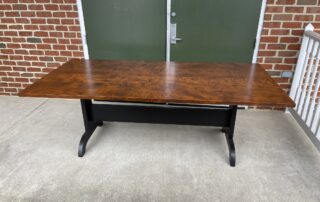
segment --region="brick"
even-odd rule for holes
[[[270,34],[273,35],[289,35],[290,31],[291,30],[285,29],[272,29]]]
[[[64,45],[52,45],[54,51],[55,50],[66,50],[66,46]]]
[[[9,25],[9,29],[15,29],[19,30],[23,29],[23,26],[21,25]]]
[[[12,71],[12,68],[9,66],[0,66],[0,71]]]
[[[16,65],[16,61],[9,60],[6,60],[2,61],[3,65],[10,65],[8,66]]]
[[[294,66],[293,65],[283,64],[275,64],[275,69],[285,71],[292,70]]]
[[[316,5],[318,0],[297,0],[297,5]]]
[[[302,27],[302,23],[298,22],[284,22],[282,25],[283,28],[301,28]]]
[[[45,67],[46,66],[44,62],[32,62],[32,66],[43,67]]]
[[[298,43],[300,41],[300,37],[281,37],[280,40],[281,43]]]
[[[77,57],[82,58],[84,57],[84,53],[81,51],[78,52],[76,51],[71,52],[73,53],[73,57]]]
[[[31,36],[34,34],[30,31],[20,31],[19,34],[19,36]]]
[[[55,51],[45,51],[45,55],[50,56],[59,56],[59,52],[55,50],[57,50],[58,49],[54,48],[54,45],[53,47]]]
[[[55,43],[57,43],[57,39],[53,38],[42,38],[43,43],[57,44]]]
[[[12,5],[6,4],[0,4],[0,10],[7,11],[8,10],[12,10]]]
[[[59,6],[56,4],[48,4],[44,5],[46,10],[59,10]]]
[[[265,63],[282,63],[282,59],[284,58],[274,57],[266,57],[264,60]]]
[[[11,49],[0,49],[0,53],[5,54],[14,54],[14,51]]]
[[[20,17],[20,13],[16,11],[11,11],[13,12],[5,12],[5,16],[8,17]]]
[[[285,58],[284,61],[284,63],[289,64],[296,64],[297,62],[297,58]]]
[[[39,57],[39,60],[42,61],[54,61],[53,57],[49,57],[45,56],[46,57]]]
[[[274,14],[273,16],[273,20],[284,21],[291,21],[293,19],[293,15],[291,14]]]
[[[24,57],[24,60],[33,61],[31,60],[36,60],[37,62],[38,58],[37,56],[30,56],[26,55],[22,57]]]
[[[25,55],[29,53],[28,52],[27,50],[14,50],[14,53],[17,54]]]
[[[80,32],[80,26],[69,26],[69,31]]]
[[[57,37],[55,38],[59,37],[57,38],[63,37],[63,36],[62,32],[51,32],[49,33],[50,37]]]
[[[300,50],[301,45],[299,44],[289,44],[287,48],[289,50]]]
[[[282,13],[283,11],[283,7],[281,6],[270,6],[268,5],[266,9],[266,13]]]
[[[56,18],[51,18],[53,19],[46,19],[48,25],[49,24],[61,24],[61,20]]]
[[[52,25],[41,25],[39,26],[40,30],[54,30],[55,32],[55,27]]]
[[[313,21],[314,17],[313,15],[296,15],[294,18],[294,20],[299,21]]]
[[[22,61],[20,62],[21,61],[17,62],[17,65],[24,66],[31,66],[31,63],[27,61]]]
[[[53,12],[53,17],[65,18],[66,16],[66,12]]]
[[[273,50],[282,50],[286,48],[286,44],[268,44],[267,47],[268,49]]]
[[[32,24],[46,24],[46,20],[41,18],[32,18],[31,21]]]
[[[0,43],[0,48],[6,48],[6,44],[4,43]]]
[[[275,56],[276,55],[276,51],[259,51],[258,54],[258,56]]]
[[[30,50],[29,53],[31,55],[44,55],[44,52],[39,50]]]
[[[286,13],[302,13],[304,9],[304,7],[286,7],[285,10]]]
[[[320,13],[320,7],[310,7],[308,8],[307,9],[307,13],[311,13],[318,14]]]
[[[63,10],[67,11],[74,10],[72,5],[59,5],[59,9],[56,10]]]
[[[78,17],[78,13],[76,12],[66,12],[67,16],[68,17],[73,18],[77,18]]]
[[[32,5],[28,5],[28,9],[31,10],[44,10],[44,9],[43,5],[39,4],[30,4]]]
[[[279,38],[275,36],[262,36],[260,40],[261,43],[277,43]]]
[[[30,23],[30,20],[27,18],[15,18],[15,22],[17,23],[21,23],[26,24]]]
[[[274,77],[275,76],[280,76],[281,74],[281,72],[280,71],[276,71],[272,70],[273,71],[267,71],[267,72],[269,75]]]
[[[37,25],[24,25],[24,29],[27,30],[38,30],[39,28],[39,26]]]
[[[58,42],[61,44],[70,44],[70,40],[68,39],[58,39]]]
[[[73,23],[74,25],[74,19],[61,19],[61,24],[67,25],[66,24],[72,25]]]
[[[36,47],[36,45],[34,44],[21,44],[21,47],[27,49],[35,49]]]
[[[68,31],[68,27],[66,26],[57,26],[54,28],[58,31]]]
[[[34,36],[39,37],[48,37],[49,36],[48,32],[40,31],[36,31],[35,33],[34,31]]]
[[[6,31],[3,33],[7,36],[18,36],[18,32],[16,31]]]
[[[21,44],[9,43],[7,44],[7,48],[16,49],[17,49],[21,48]]]
[[[72,32],[65,32],[64,34],[64,38],[76,38],[77,37],[76,33]]]
[[[296,57],[297,55],[297,51],[279,51],[278,54],[278,56],[285,57]]]
[[[27,42],[32,43],[42,43],[42,42],[41,38],[32,37],[28,37],[27,40]]]
[[[291,30],[291,34],[297,36],[303,36],[304,30],[300,29],[302,30]]]
[[[264,26],[263,24],[264,28],[280,28],[281,24],[280,22],[264,22]]]
[[[13,4],[12,6],[13,10],[21,10],[19,11],[23,10],[27,10],[27,5],[23,4]]]
[[[72,52],[68,51],[60,51],[60,55],[62,56],[71,57],[72,56]]]
[[[27,68],[27,71],[30,72],[41,72],[41,68],[29,67],[31,68]]]
[[[49,44],[37,44],[37,49],[41,50],[42,49],[48,49],[46,50],[51,49],[51,45]]]

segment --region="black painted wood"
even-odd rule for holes
[[[86,145],[97,126],[102,126],[103,121],[114,122],[128,122],[147,123],[170,124],[191,125],[214,126],[222,127],[224,132],[226,133],[226,138],[229,150],[229,158],[230,166],[235,166],[235,150],[233,138],[237,109],[236,104],[229,107],[200,106],[160,104],[157,105],[144,103],[143,105],[135,105],[128,103],[124,103],[118,104],[114,103],[102,104],[93,104],[91,100],[81,100],[82,111],[84,120],[85,132],[80,141],[78,153],[79,157],[83,156],[86,150]]]

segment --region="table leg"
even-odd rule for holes
[[[87,142],[88,142],[91,136],[95,130],[97,126],[102,126],[104,122],[100,121],[94,121],[92,118],[92,101],[90,100],[81,100],[81,105],[84,123],[85,129],[85,131],[80,141],[78,151],[78,156],[81,157],[85,154]]]
[[[235,123],[237,110],[237,106],[235,104],[234,106],[230,106],[231,110],[230,123],[229,127],[223,127],[221,131],[225,133],[228,146],[229,152],[229,160],[230,166],[235,167],[236,160],[236,156],[234,142],[233,140],[234,132]]]

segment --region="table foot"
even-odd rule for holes
[[[227,143],[229,152],[229,162],[231,167],[235,167],[236,162],[236,158],[235,147],[233,139],[234,133],[235,123],[237,111],[237,106],[230,106],[231,111],[230,118],[230,122],[229,126],[225,127],[222,128],[222,132],[225,133]]]
[[[236,156],[234,142],[232,136],[231,137],[229,131],[225,131],[227,132],[225,133],[228,146],[229,152],[229,162],[231,167],[235,167],[236,160]]]
[[[86,147],[89,140],[95,130],[99,125],[100,128],[103,124],[103,121],[96,121],[92,119],[92,104],[91,100],[81,100],[81,104],[83,116],[84,124],[85,128],[85,132],[81,138],[78,149],[78,155],[79,157],[83,157],[86,151]]]

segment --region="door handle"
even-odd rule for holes
[[[171,23],[170,38],[170,42],[171,44],[175,44],[178,42],[176,41],[180,41],[183,39],[176,36],[177,34],[177,24],[175,23]]]

